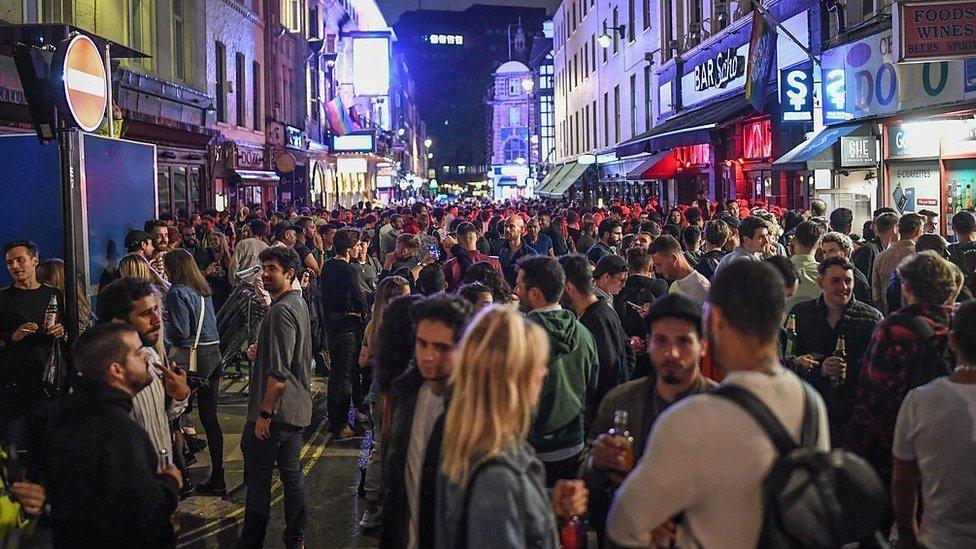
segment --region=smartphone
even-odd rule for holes
[[[637,310],[641,310],[642,308],[642,306],[636,304],[636,303],[629,301],[626,302],[626,303],[633,308]]]
[[[428,255],[436,260],[440,260],[440,247],[436,244],[432,244],[428,246],[427,251]]]

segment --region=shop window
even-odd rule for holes
[[[187,169],[182,166],[172,168],[172,180],[173,188],[172,192],[174,213],[179,217],[184,219],[188,218],[189,210]]]
[[[770,119],[756,121],[743,124],[743,157],[747,159],[765,159],[772,156],[771,143],[771,124]]]
[[[696,145],[675,147],[674,152],[676,162],[681,166],[686,167],[708,165],[710,162],[710,144],[698,144]]]
[[[159,213],[172,213],[172,209],[170,203],[170,186],[169,169],[163,168],[157,172],[157,202]]]

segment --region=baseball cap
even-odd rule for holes
[[[648,314],[645,318],[647,328],[649,332],[654,322],[663,318],[678,318],[688,320],[695,324],[700,335],[702,321],[701,308],[688,298],[680,294],[672,293],[664,296],[653,302]]]
[[[152,236],[143,230],[133,229],[128,232],[124,240],[124,244],[127,251],[130,251],[139,248],[144,241],[148,240],[152,240]]]

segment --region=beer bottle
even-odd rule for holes
[[[43,329],[49,329],[57,324],[58,308],[58,302],[56,294],[52,294],[44,314]]]
[[[585,534],[582,521],[580,517],[575,515],[560,527],[560,547],[563,549],[584,549],[585,545]]]
[[[845,362],[845,366],[841,370],[839,374],[831,377],[831,385],[835,388],[843,384],[846,379],[846,363],[847,359],[846,346],[846,340],[844,335],[840,334],[837,339],[837,340],[833,356],[839,358]]]
[[[629,431],[628,420],[628,412],[625,410],[616,410],[614,414],[614,425],[610,430],[608,434],[612,436],[624,439],[627,443],[624,455],[624,466],[626,471],[630,471],[634,465],[634,455],[633,448],[634,438]]]
[[[784,356],[787,360],[795,358],[796,354],[796,340],[797,336],[796,329],[796,315],[791,313],[788,317],[785,325],[787,341]]]

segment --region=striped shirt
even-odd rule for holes
[[[164,385],[159,372],[161,361],[158,354],[154,348],[146,347],[150,354],[152,364],[150,373],[151,383],[133,397],[133,419],[146,430],[158,454],[165,450],[172,456],[172,442],[169,422],[177,417],[185,411],[187,404],[188,398],[180,401],[171,400],[167,406]]]

